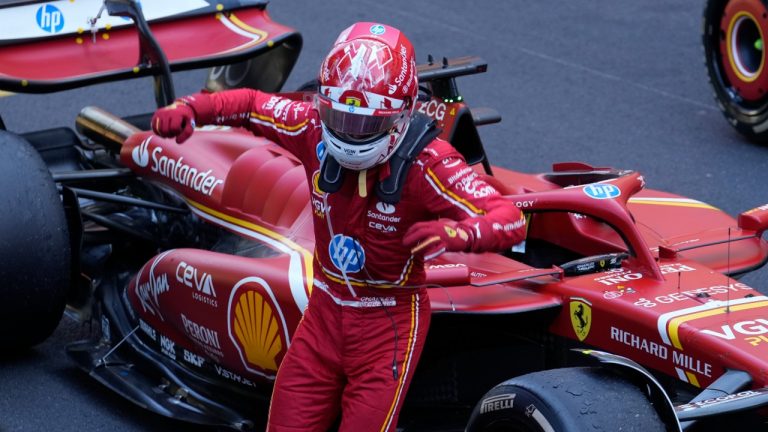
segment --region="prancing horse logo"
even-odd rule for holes
[[[588,335],[591,327],[591,303],[585,299],[573,297],[575,298],[571,298],[570,307],[571,320],[574,331],[579,340],[584,341]]]

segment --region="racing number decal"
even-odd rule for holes
[[[588,335],[591,327],[592,318],[591,315],[591,303],[585,299],[576,297],[571,298],[570,309],[571,322],[575,333],[579,340],[580,341],[584,341]]]

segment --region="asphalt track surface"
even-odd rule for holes
[[[472,106],[493,106],[504,117],[501,124],[482,127],[481,134],[492,163],[522,171],[536,172],[549,170],[553,161],[581,160],[594,165],[636,169],[643,173],[650,188],[666,190],[703,201],[734,214],[768,202],[768,148],[746,142],[726,123],[714,103],[703,66],[700,39],[702,0],[463,1],[343,0],[283,0],[269,5],[272,18],[302,31],[305,49],[285,88],[290,89],[315,76],[322,57],[340,30],[356,20],[382,21],[400,28],[411,38],[422,62],[429,53],[439,58],[477,54],[489,62],[488,73],[459,79],[460,90]],[[28,353],[0,359],[0,431],[133,431],[198,430],[146,413],[102,388],[74,367],[64,353],[65,345],[89,332],[65,318],[52,338]],[[72,125],[81,106],[98,105],[122,116],[153,110],[151,81],[142,79],[130,82],[104,85],[52,95],[0,97],[0,112],[10,130],[21,132]],[[205,72],[189,72],[175,75],[177,94],[193,92],[202,86]],[[741,279],[759,289],[768,289],[768,268]]]

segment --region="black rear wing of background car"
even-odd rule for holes
[[[161,107],[175,98],[170,72],[181,71],[235,63],[259,57],[270,64],[274,73],[266,74],[261,87],[267,91],[276,91],[281,88],[297,59],[302,45],[301,35],[293,29],[271,21],[265,10],[267,2],[262,0],[182,0],[145,2],[140,4],[135,0],[79,0],[75,2],[16,2],[0,5],[0,20],[4,25],[0,32],[0,90],[27,93],[48,93],[107,82],[154,75],[156,82],[156,100]]]
[[[417,65],[419,85],[430,96],[453,106],[458,106],[452,121],[439,125],[445,130],[441,137],[449,141],[464,157],[469,165],[481,163],[486,173],[491,174],[492,170],[477,130],[477,126],[501,122],[501,116],[495,109],[484,107],[474,107],[470,108],[464,102],[456,82],[457,77],[481,73],[485,73],[487,69],[487,63],[484,59],[474,56],[461,57],[448,59],[444,57],[441,61],[436,62],[430,55],[426,64]]]

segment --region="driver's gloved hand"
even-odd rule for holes
[[[152,129],[156,135],[166,138],[176,137],[176,142],[180,144],[187,140],[193,133],[195,125],[195,112],[190,106],[182,102],[178,101],[172,104],[157,110],[152,117]]]
[[[157,110],[153,116],[152,121],[152,128],[155,134],[162,137],[169,138],[175,137],[177,143],[181,144],[191,136],[197,123],[200,124],[209,124],[214,121],[214,107],[211,98],[205,93],[197,93],[179,98],[172,104]]]
[[[435,258],[445,252],[453,252],[470,251],[474,236],[471,230],[457,222],[448,220],[431,221],[419,222],[410,227],[403,238],[403,244],[407,247],[411,248],[411,253],[422,255],[425,261]]]

